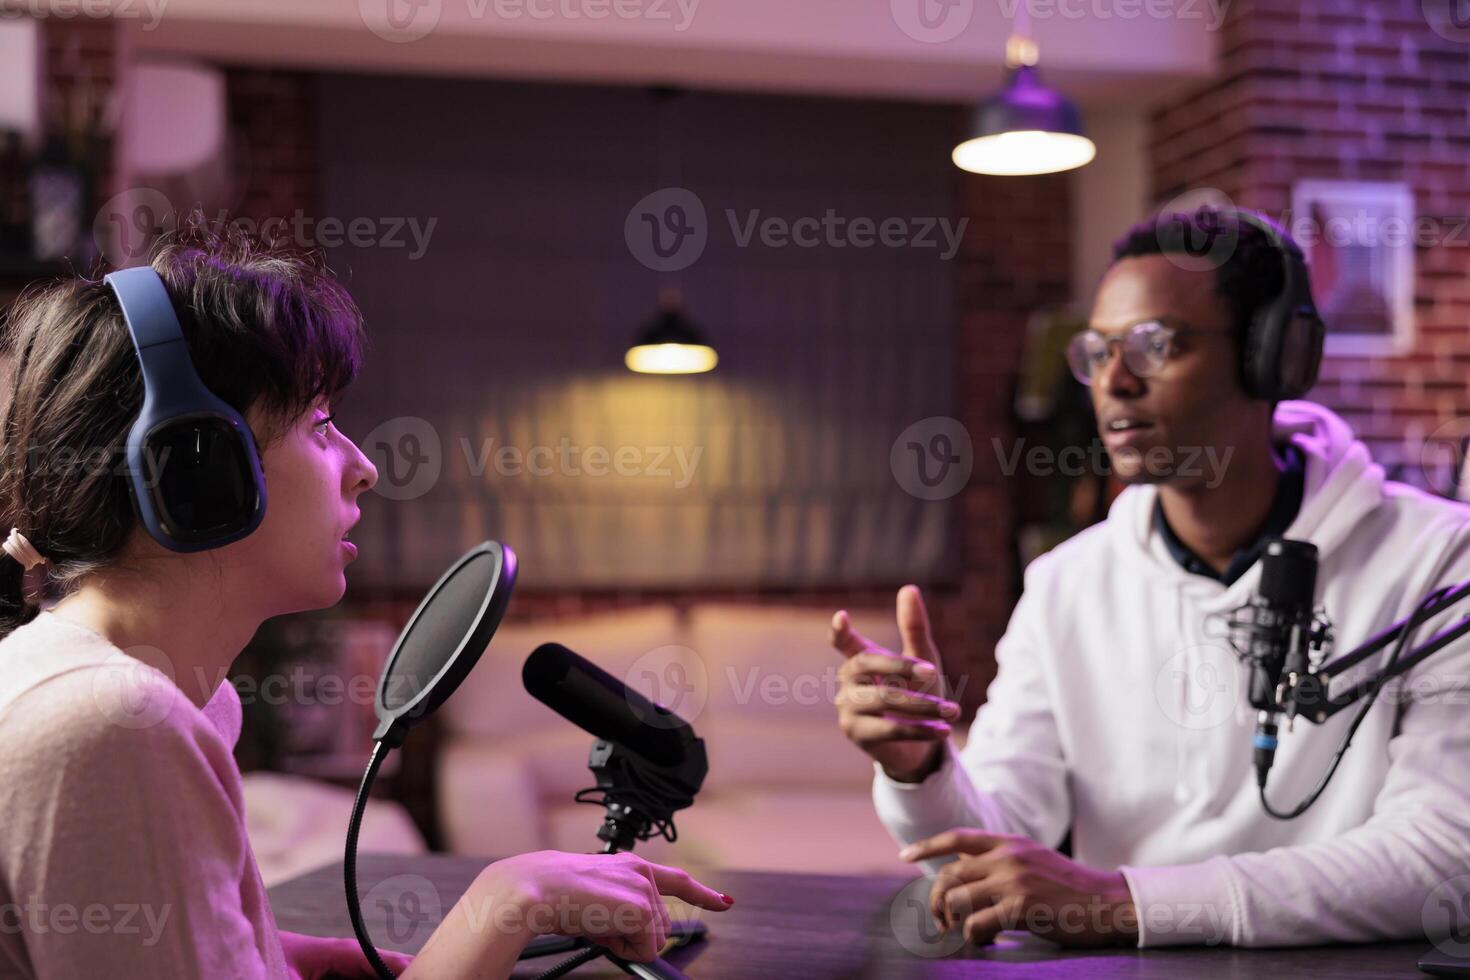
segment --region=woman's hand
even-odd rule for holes
[[[356,939],[318,937],[281,931],[279,937],[288,966],[297,980],[377,980],[377,974],[368,961]],[[413,956],[388,950],[378,949],[379,954],[387,966],[396,974],[403,973],[412,961]]]
[[[645,962],[656,958],[668,936],[671,922],[660,896],[668,895],[709,911],[725,911],[734,900],[709,889],[678,869],[650,863],[630,853],[592,854],[540,851],[501,860],[484,868],[420,950],[401,980],[452,980],[456,978],[508,978],[527,943],[537,935],[554,934],[582,937],[601,945],[623,959]]]
[[[495,906],[485,910],[492,919],[522,926],[530,936],[553,934],[583,937],[601,945],[623,959],[646,962],[655,958],[668,938],[672,922],[660,896],[668,895],[708,911],[725,911],[734,900],[703,885],[682,870],[649,862],[629,852],[592,855],[542,850],[506,859],[484,868],[475,886]]]

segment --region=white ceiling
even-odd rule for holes
[[[1016,4],[1029,1],[1045,76],[1084,106],[1138,107],[1214,72],[1220,0],[130,0],[117,6],[131,45],[140,51],[187,54],[229,61],[317,69],[448,74],[490,77],[764,90],[969,102],[1001,81],[1003,45]]]

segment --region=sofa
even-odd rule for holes
[[[586,763],[594,739],[525,693],[519,672],[528,654],[543,642],[558,641],[682,716],[705,742],[710,769],[693,807],[676,814],[677,842],[652,839],[636,849],[650,859],[692,868],[726,868],[848,874],[913,871],[896,857],[897,847],[876,818],[871,801],[872,763],[838,731],[832,699],[841,658],[827,643],[832,610],[711,602],[684,607],[654,606],[564,619],[505,624],[458,692],[446,703],[436,777],[436,802],[446,850],[469,855],[503,855],[545,848],[587,852],[600,849],[601,806],[574,803],[573,794],[594,784]],[[896,649],[897,637],[891,610],[851,610],[857,626],[876,641]]]
[[[264,884],[267,888],[343,858],[343,844],[356,794],[352,790],[315,779],[275,772],[253,771],[242,775],[242,793],[246,814],[246,828]],[[414,855],[427,853],[428,847],[406,810],[397,802],[371,798],[365,808],[359,835],[359,853]]]

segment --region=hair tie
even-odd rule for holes
[[[24,535],[17,528],[12,527],[9,535],[3,543],[4,551],[23,565],[25,569],[29,570],[37,565],[45,563],[46,560]]]

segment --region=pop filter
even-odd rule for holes
[[[514,550],[495,541],[484,541],[469,551],[444,573],[421,602],[399,636],[382,672],[373,705],[379,724],[372,738],[393,747],[400,746],[410,726],[437,709],[458,687],[486,649],[507,608],[518,570]]]
[[[442,575],[416,609],[399,636],[385,664],[375,696],[374,708],[379,724],[373,735],[374,747],[355,800],[348,827],[344,858],[344,880],[350,919],[364,954],[380,980],[393,980],[394,976],[378,954],[363,922],[356,880],[356,853],[360,824],[373,781],[388,751],[401,745],[410,727],[439,707],[458,687],[485,651],[507,608],[518,570],[514,550],[495,541],[484,541],[462,556]]]

